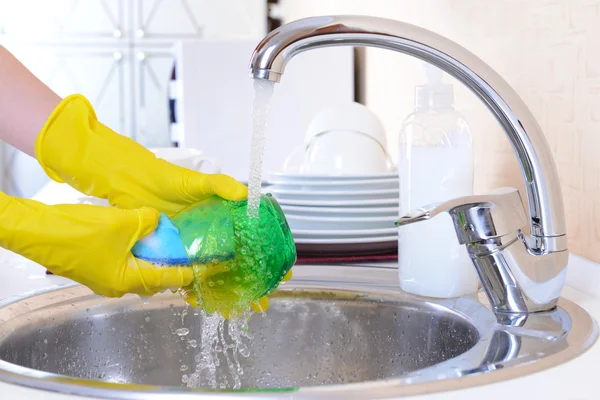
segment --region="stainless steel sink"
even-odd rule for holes
[[[95,296],[81,285],[48,291],[5,302],[0,310],[0,380],[42,389],[106,398],[172,398],[176,396],[275,396],[347,398],[383,398],[463,387],[502,380],[547,368],[577,356],[592,344],[596,337],[596,325],[584,310],[563,299],[556,311],[530,316],[515,327],[498,324],[493,313],[475,296],[443,301],[414,297],[396,291],[396,269],[357,266],[315,267],[296,267],[296,277],[271,296],[271,305],[266,315],[253,315],[248,322],[229,323],[187,307],[175,294],[161,294],[145,302],[134,295],[112,300]]]

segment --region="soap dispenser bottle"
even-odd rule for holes
[[[473,153],[470,129],[464,117],[453,108],[453,85],[442,83],[442,71],[429,63],[425,63],[426,83],[415,87],[415,109],[403,123],[399,139],[398,167],[400,184],[399,211],[401,216],[414,209],[430,204],[473,194]],[[465,247],[459,244],[451,218],[447,213],[427,221],[400,227],[398,248],[400,287],[407,292],[428,297],[447,298],[456,297],[478,291],[478,279]]]

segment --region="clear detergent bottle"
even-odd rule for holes
[[[473,194],[473,153],[470,129],[464,117],[453,108],[453,85],[442,83],[442,70],[426,62],[425,67],[426,83],[415,87],[415,111],[408,116],[403,124],[399,139],[398,167],[400,184],[399,215],[429,204]],[[429,297],[448,298],[476,292],[478,288],[478,279],[465,247],[458,242],[451,218],[447,213],[433,219],[399,228],[399,276],[401,288],[406,292]]]

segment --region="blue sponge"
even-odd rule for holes
[[[172,222],[165,214],[161,213],[158,225],[154,232],[138,241],[134,246],[132,250],[133,255],[136,257],[154,264],[171,265],[191,265],[185,248],[180,238],[178,229],[174,226]]]

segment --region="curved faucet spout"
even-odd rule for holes
[[[323,47],[341,45],[378,47],[409,54],[435,65],[465,84],[487,105],[504,129],[517,156],[526,185],[531,233],[529,248],[532,254],[541,255],[566,251],[566,231],[563,201],[556,167],[547,143],[541,130],[528,108],[511,87],[494,71],[472,53],[448,39],[418,27],[397,21],[373,17],[355,16],[328,16],[303,19],[285,25],[272,32],[261,41],[253,53],[250,66],[252,77],[279,82],[288,61],[300,52]]]

